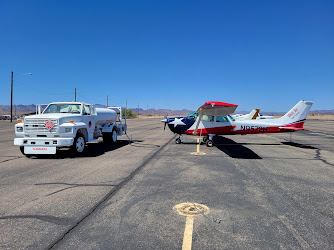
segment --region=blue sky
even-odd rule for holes
[[[72,1],[58,0],[28,1],[0,0],[0,105],[10,105],[10,73],[14,70],[14,104],[48,103],[54,101],[74,100],[74,88],[77,88],[77,100],[92,103],[105,104],[109,94],[109,104],[124,106],[127,99],[129,107],[137,107],[138,103],[143,108],[196,109],[206,101],[220,101],[238,104],[238,111],[260,108],[264,111],[286,111],[301,99],[314,101],[313,109],[334,109],[334,1],[254,1],[183,1],[179,0],[161,1],[131,0],[113,1]],[[31,76],[21,74],[32,72]]]

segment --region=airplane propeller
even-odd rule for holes
[[[168,117],[167,119],[168,114],[168,112],[165,117],[166,118],[160,121],[163,122],[164,122],[164,130],[165,132],[166,125],[168,122]]]

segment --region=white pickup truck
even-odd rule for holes
[[[126,134],[127,127],[126,120],[122,123],[122,107],[97,108],[93,105],[80,102],[53,102],[46,107],[44,111],[35,115],[27,116],[17,124],[15,126],[16,138],[14,140],[14,145],[20,146],[20,149],[23,154],[28,156],[42,154],[56,154],[57,148],[68,147],[76,154],[83,154],[86,143],[94,141],[102,136],[105,143],[116,143],[117,137]]]

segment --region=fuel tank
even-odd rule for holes
[[[105,108],[96,108],[96,112],[97,116],[96,125],[103,125],[107,123],[112,123],[116,122],[117,118],[117,114],[114,110]]]

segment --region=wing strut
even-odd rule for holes
[[[202,109],[200,109],[199,116],[197,120],[197,123],[195,129],[193,133],[195,135],[197,135],[197,131],[199,126],[199,124],[202,119],[203,113],[204,113]]]

